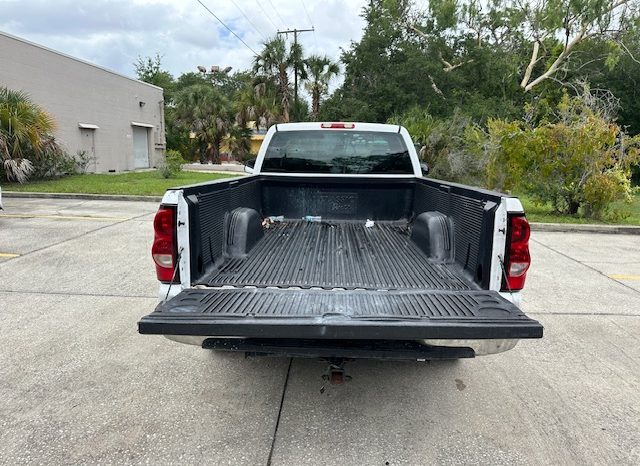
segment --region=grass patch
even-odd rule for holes
[[[154,171],[120,173],[114,174],[91,174],[71,175],[59,179],[28,182],[23,184],[15,183],[2,183],[2,189],[6,191],[62,193],[103,194],[130,195],[163,195],[168,188],[210,181],[242,175],[243,174],[225,174],[198,172],[181,172],[174,178],[166,179],[161,177],[158,172]]]
[[[614,203],[614,209],[625,214],[625,217],[615,221],[608,221],[596,220],[579,216],[559,215],[552,212],[552,208],[550,204],[540,205],[536,205],[527,195],[517,195],[522,203],[529,221],[533,222],[556,223],[595,224],[611,224],[640,225],[640,193],[635,195],[631,204],[620,202]]]

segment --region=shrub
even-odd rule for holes
[[[550,203],[557,213],[575,215],[581,210],[584,215],[596,218],[615,213],[609,212],[609,207],[612,202],[621,200],[630,201],[633,190],[631,186],[631,166],[639,160],[640,138],[627,137],[619,126],[607,119],[605,115],[585,103],[581,97],[569,98],[565,93],[556,110],[557,121],[550,123],[543,120],[537,127],[527,127],[521,122],[489,121],[489,144],[491,155],[488,166],[488,180],[494,187],[524,189],[539,203]]]
[[[388,120],[388,124],[395,124],[403,126],[407,129],[414,143],[423,146],[427,143],[432,132],[437,123],[427,110],[415,105],[407,111],[400,115],[395,115]]]
[[[76,174],[76,164],[74,158],[67,154],[64,150],[55,140],[52,136],[47,136],[38,151],[33,151],[27,156],[31,159],[33,166],[33,170],[29,178],[39,179],[54,178],[69,174]]]
[[[182,170],[182,164],[186,163],[182,156],[178,151],[174,150],[168,150],[166,153],[165,159],[159,170],[162,177],[167,179],[176,177]]]
[[[452,117],[436,122],[421,151],[430,167],[430,176],[451,181],[475,185],[483,185],[485,181],[485,175],[487,156],[485,149],[486,138],[483,129],[472,121],[471,118],[460,113],[456,112]]]
[[[94,163],[96,160],[96,156],[85,150],[78,150],[73,158],[74,164],[74,168],[76,173],[86,173],[88,168],[90,164]]]
[[[390,118],[388,122],[406,127],[414,142],[420,146],[420,158],[429,164],[430,170],[430,176],[446,180],[470,184],[484,184],[487,155],[485,148],[486,138],[485,132],[467,116],[456,110],[451,118],[436,120],[425,110],[418,107],[413,107],[402,115]]]

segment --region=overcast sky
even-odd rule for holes
[[[158,51],[163,57],[163,65],[176,76],[187,71],[195,71],[197,65],[210,66],[214,64],[242,69],[250,67],[254,55],[195,0],[0,0],[0,30],[130,76],[134,75],[133,64],[138,56],[154,55]],[[202,0],[208,7],[252,48],[258,52],[265,37],[274,35],[277,29],[315,27],[315,32],[300,34],[299,39],[307,53],[327,54],[335,59],[339,58],[340,48],[361,37],[363,22],[359,15],[366,0],[238,0]]]

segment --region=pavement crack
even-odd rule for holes
[[[274,450],[282,412],[289,379],[292,365],[293,358],[289,358],[289,362],[284,384],[277,417],[269,453],[267,461],[266,466],[271,466],[272,462],[272,458]]]
[[[618,280],[612,278],[598,269],[591,266],[586,263],[572,257],[560,251],[537,240],[530,239],[530,241],[534,242],[564,257],[585,267],[591,270],[596,272],[608,280],[610,280],[636,293],[640,294],[640,290],[635,289],[635,288],[624,283]]]

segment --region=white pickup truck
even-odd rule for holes
[[[140,334],[162,334],[173,340],[212,349],[270,355],[317,357],[335,361],[357,358],[430,360],[464,358],[510,350],[522,338],[542,338],[543,327],[520,311],[520,295],[530,263],[528,222],[518,199],[497,192],[426,178],[407,130],[395,125],[360,123],[296,123],[271,126],[248,176],[167,190],[154,221],[155,235],[152,252],[160,287],[160,302],[155,311],[139,320]]]

